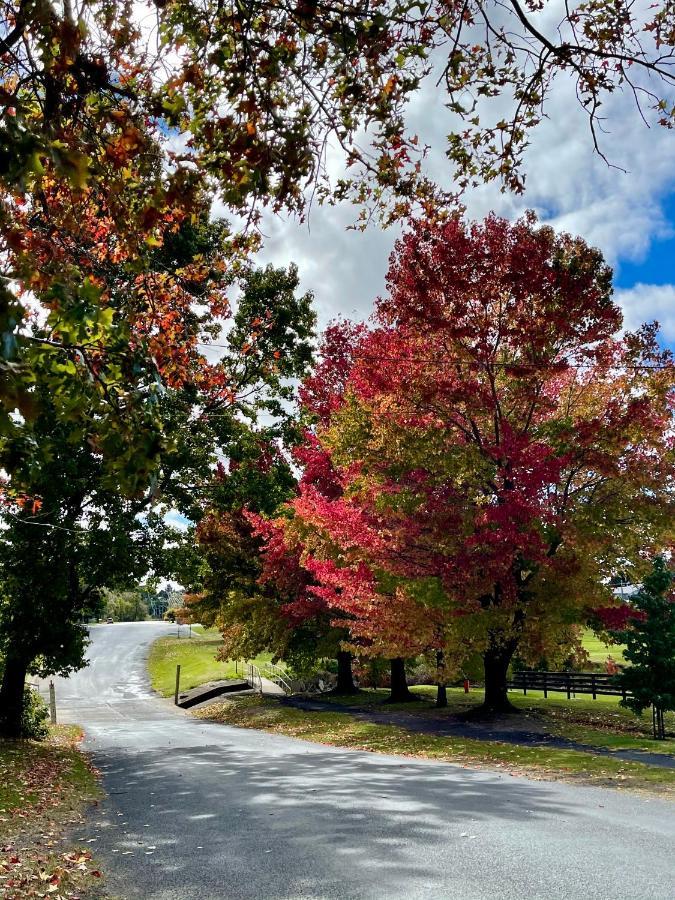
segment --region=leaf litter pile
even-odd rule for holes
[[[99,896],[100,873],[89,849],[73,846],[68,839],[68,829],[81,823],[86,805],[97,802],[100,792],[95,771],[76,747],[82,732],[74,726],[55,726],[46,742],[22,741],[0,741],[0,897],[6,900],[47,897],[60,900]]]

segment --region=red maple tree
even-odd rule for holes
[[[304,536],[304,563],[320,585],[314,591],[349,620],[352,640],[379,653],[410,655],[425,649],[483,654],[487,708],[507,708],[507,670],[516,651],[528,662],[569,652],[579,641],[578,627],[594,607],[613,603],[609,579],[620,567],[640,571],[649,552],[662,544],[672,526],[672,487],[675,468],[672,427],[675,374],[671,355],[659,347],[656,325],[620,336],[621,312],[611,298],[611,272],[598,252],[580,240],[537,225],[531,215],[513,224],[490,215],[483,223],[467,225],[457,217],[445,223],[418,222],[397,244],[388,275],[389,295],[378,302],[373,328],[352,332],[349,347],[329,333],[323,360],[303,397],[319,422],[306,450],[307,473],[332,468],[340,490],[326,489],[325,477],[305,478],[292,508]]]

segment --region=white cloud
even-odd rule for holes
[[[663,212],[662,199],[675,189],[675,159],[672,133],[658,127],[648,129],[640,119],[631,94],[618,92],[604,100],[604,133],[600,135],[602,148],[615,169],[594,153],[587,118],[576,99],[572,83],[563,76],[557,83],[546,106],[547,117],[535,131],[525,157],[526,195],[518,197],[502,192],[496,182],[470,192],[465,199],[469,216],[480,219],[490,210],[513,219],[528,208],[536,209],[542,219],[559,229],[578,234],[601,249],[610,264],[620,267],[621,261],[641,262],[646,256],[653,241],[672,236],[672,229]],[[314,206],[307,225],[266,214],[262,227],[266,240],[258,262],[285,265],[292,261],[298,263],[302,289],[315,292],[320,327],[338,315],[361,319],[368,317],[376,297],[385,291],[384,279],[398,229],[382,231],[373,225],[364,233],[346,230],[356,217],[354,209],[346,204],[338,207]],[[445,92],[429,78],[410,108],[409,125],[431,149],[426,165],[428,173],[447,188],[452,188],[451,167],[445,157],[447,134],[457,126],[457,119],[444,108]],[[650,318],[656,295],[637,290],[633,293],[617,292],[619,301],[630,305],[625,309],[630,320]],[[667,313],[664,306],[658,306],[668,335]],[[493,101],[490,119],[502,112]]]
[[[655,320],[659,322],[663,337],[670,342],[675,341],[675,285],[670,284],[660,285],[652,285],[640,283],[629,289],[618,290],[615,296],[617,301],[623,309],[625,318],[624,325],[629,331],[639,327],[642,323]]]
[[[187,531],[191,523],[187,518],[175,510],[171,510],[163,517],[166,524],[181,531]]]

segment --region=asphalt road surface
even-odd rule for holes
[[[108,796],[77,836],[94,850],[107,875],[107,889],[114,897],[158,900],[318,898],[424,898],[462,900],[634,900],[675,898],[675,804],[609,790],[542,782],[445,764],[331,748],[266,733],[199,722],[153,695],[145,674],[145,661],[150,643],[170,628],[162,622],[93,626],[89,668],[56,685],[61,718],[81,723],[87,730],[86,746],[102,774]]]

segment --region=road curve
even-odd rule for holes
[[[150,900],[297,900],[301,898],[471,900],[670,900],[675,897],[675,804],[614,791],[542,782],[444,764],[330,748],[276,735],[198,722],[152,694],[144,669],[150,642],[170,628],[161,622],[93,626],[89,668],[56,683],[60,717],[86,727],[86,748],[101,771],[108,797],[77,836],[91,845],[108,874],[107,889],[114,897]]]

